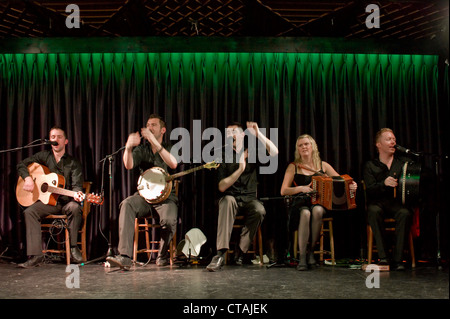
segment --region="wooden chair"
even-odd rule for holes
[[[373,241],[373,233],[372,229],[370,225],[367,225],[367,239],[368,259],[368,264],[372,263],[373,252],[377,252],[376,246],[375,245]],[[409,244],[409,250],[411,257],[411,265],[412,269],[415,269],[416,265],[415,255],[414,250],[414,244],[412,231],[410,231],[409,234],[408,238]],[[387,218],[383,220],[386,226],[385,229],[387,232],[391,232],[395,233],[395,219],[391,218]]]
[[[148,258],[150,259],[152,253],[158,253],[159,250],[157,246],[160,244],[160,241],[156,240],[150,238],[150,232],[152,232],[152,237],[156,237],[156,230],[161,228],[159,222],[159,218],[151,216],[147,217],[141,217],[135,219],[135,228],[133,254],[133,261],[137,262],[137,255],[141,253],[147,253]],[[169,247],[170,259],[170,264],[173,265],[173,260],[176,253],[177,240],[176,231],[172,239]],[[143,232],[145,233],[145,248],[139,249],[139,234]],[[175,192],[176,196],[178,196],[179,180],[174,180]]]
[[[60,241],[55,249],[47,247],[43,249],[43,253],[50,253],[65,254],[67,266],[70,264],[70,242],[69,231],[67,227],[68,223],[68,216],[64,214],[53,214],[47,216],[42,220],[41,225],[41,231],[44,233],[50,233],[53,228],[58,227],[64,228],[64,249],[61,248],[62,241],[61,243]],[[87,218],[90,212],[90,207],[91,203],[84,199],[83,206],[83,215],[81,227],[78,232],[79,238],[78,244],[82,246],[80,250],[83,258],[83,261],[87,261],[86,227],[87,223]],[[90,190],[92,182],[87,181],[83,183],[83,190],[86,196],[90,193]]]
[[[320,263],[324,263],[324,255],[330,255],[332,265],[336,265],[335,256],[334,238],[333,231],[333,218],[330,217],[322,219],[322,224],[320,233],[319,244],[319,250],[314,251],[314,254],[320,254]],[[297,259],[298,251],[298,229],[294,233],[294,255]],[[324,249],[324,236],[326,232],[329,237],[329,250]]]
[[[367,222],[367,254],[368,252],[367,264],[371,264],[373,260],[373,252],[377,252],[376,246],[374,245],[373,238],[373,232],[371,227]],[[411,257],[411,265],[414,270],[416,265],[414,249],[414,244],[412,232],[411,230],[408,237],[409,245],[409,250]],[[384,218],[384,222],[386,226],[384,231],[391,232],[395,232],[395,218]],[[363,187],[364,200],[366,215],[367,217],[367,201],[366,186],[364,180],[362,180],[361,183]]]
[[[254,239],[253,238],[252,247],[254,249],[250,249],[247,253],[251,254],[254,253],[254,254],[259,253],[259,264],[262,265],[264,264],[263,257],[263,241],[262,237],[261,224],[258,228],[257,233]],[[233,226],[233,230],[241,230],[244,226],[243,221],[245,216],[241,215],[237,215],[239,216],[236,216],[235,221]],[[234,249],[232,248],[231,247],[235,247],[238,243],[234,242],[230,242],[230,248],[225,254],[224,263],[227,264],[229,255],[235,253]],[[256,249],[258,246],[258,250]],[[233,232],[232,235],[233,237]]]

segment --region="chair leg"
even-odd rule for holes
[[[298,231],[297,229],[294,233],[293,252],[294,255],[293,258],[296,259],[298,258]]]
[[[371,264],[372,262],[373,244],[373,233],[372,229],[369,224],[367,227],[367,239],[368,245],[367,243],[368,255],[368,264]]]
[[[263,247],[262,234],[260,226],[258,229],[258,243],[259,247],[260,265],[262,265],[264,264],[263,255]]]
[[[81,245],[82,259],[85,263],[87,260],[87,255],[86,234],[86,230],[84,229],[81,235]]]
[[[412,269],[415,269],[416,265],[415,256],[414,248],[413,237],[412,233],[410,231],[409,238],[409,247],[411,258],[412,265]]]
[[[333,229],[332,220],[330,220],[328,221],[329,227],[328,225],[329,230],[330,244],[331,255],[332,261],[332,265],[334,265],[336,264],[335,259],[335,255],[334,240]]]
[[[139,223],[137,217],[135,220],[135,227],[133,249],[133,261],[137,261],[137,257],[138,241]]]
[[[323,240],[324,234],[323,222],[322,224],[320,234],[319,244],[320,246],[319,251],[320,259],[320,264],[323,264],[324,256],[324,244]]]
[[[66,226],[65,231],[65,239],[66,257],[66,264],[69,265],[70,265],[71,254],[70,253],[70,237],[68,228]]]
[[[169,248],[170,246],[170,263],[171,267],[173,265],[173,261],[176,249],[176,241],[177,243],[176,236],[176,231],[173,236]]]
[[[145,233],[146,247],[147,251],[150,251],[150,239],[149,228],[148,219],[146,218],[144,218],[145,225],[144,228]],[[150,258],[151,256],[151,252],[147,252],[147,257]],[[152,223],[153,225],[153,221],[152,219]],[[153,237],[153,232],[152,235]],[[153,231],[153,228],[152,229]]]

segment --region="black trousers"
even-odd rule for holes
[[[120,254],[132,257],[133,253],[133,248],[135,225],[135,218],[151,216],[154,209],[158,214],[160,218],[161,232],[161,237],[159,251],[159,256],[166,254],[171,240],[176,231],[177,224],[178,208],[177,204],[169,198],[162,203],[153,205],[147,202],[143,197],[137,193],[120,202],[119,229],[119,239],[118,250]]]
[[[395,227],[395,234],[394,249],[392,257],[393,261],[397,263],[401,262],[403,259],[403,251],[410,231],[412,218],[412,210],[394,201],[379,201],[381,202],[371,203],[368,206],[368,222],[372,229],[375,241],[378,251],[378,255],[380,259],[387,259],[387,255],[386,238],[384,220],[386,218],[394,218],[396,222]]]
[[[41,218],[42,219],[49,215],[61,213],[68,215],[68,227],[71,246],[77,246],[77,237],[82,221],[82,207],[77,201],[71,201],[64,205],[58,204],[54,206],[44,204],[40,201],[38,201],[33,204],[24,210],[26,229],[27,255],[30,256],[43,256],[42,247]]]

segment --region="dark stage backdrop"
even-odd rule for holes
[[[1,134],[0,151],[25,145],[36,139],[47,137],[50,127],[56,124],[65,128],[69,139],[68,152],[82,161],[86,180],[93,181],[93,190],[99,193],[104,186],[106,199],[103,207],[92,207],[88,228],[89,259],[105,254],[108,246],[108,235],[111,230],[113,248],[117,245],[118,206],[121,200],[136,191],[138,172],[124,170],[121,151],[112,163],[112,179],[108,179],[108,168],[99,161],[125,145],[128,135],[144,126],[149,113],[157,113],[166,119],[169,132],[176,127],[186,128],[193,135],[193,120],[201,120],[202,130],[214,126],[222,131],[229,121],[256,121],[261,128],[278,128],[277,144],[279,148],[278,169],[275,174],[260,176],[259,195],[263,197],[279,197],[283,175],[288,163],[293,160],[296,139],[300,134],[309,133],[316,139],[323,160],[328,161],[342,174],[350,174],[359,183],[363,162],[375,156],[374,135],[381,127],[391,127],[396,134],[398,144],[427,154],[448,155],[449,109],[448,66],[442,64],[437,56],[421,55],[282,53],[73,53],[69,54],[0,54],[0,130]],[[207,235],[209,247],[215,248],[217,184],[215,171],[202,170],[181,178],[179,240],[191,227],[199,227]],[[0,154],[1,197],[0,202],[1,247],[22,256],[25,252],[24,223],[22,211],[15,199],[16,163],[42,148]],[[440,208],[438,197],[444,187],[444,174],[448,174],[448,161],[438,160],[440,179],[436,179],[434,157],[426,155],[423,161],[430,181],[425,198],[428,204],[421,211],[421,233],[417,253],[433,258],[436,252],[436,216]],[[337,258],[358,257],[365,244],[365,216],[360,192],[358,198],[359,206],[357,210],[334,213]],[[264,223],[265,251],[270,254],[278,247],[283,247],[285,210],[283,202],[277,199],[266,202],[267,217]],[[200,163],[181,163],[179,171],[195,167]],[[440,211],[441,218],[447,221],[447,212]],[[111,180],[112,198],[108,197]]]

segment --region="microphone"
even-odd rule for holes
[[[393,147],[397,150],[404,153],[413,155],[418,157],[421,155],[417,153],[416,152],[412,151],[411,150],[396,144],[396,145]]]
[[[51,141],[47,139],[41,139],[41,142],[42,140],[45,144],[54,145],[54,146],[58,145],[58,142],[54,141]]]

